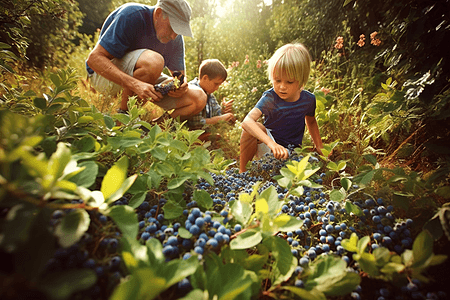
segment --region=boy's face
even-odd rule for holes
[[[219,87],[224,81],[223,79],[218,77],[213,79],[210,79],[208,75],[204,75],[200,80],[200,86],[204,89],[206,93],[211,94],[216,91]]]
[[[289,102],[293,102],[299,99],[302,88],[299,84],[299,81],[288,77],[284,72],[280,75],[274,75],[272,79],[273,88],[278,96],[285,101]]]

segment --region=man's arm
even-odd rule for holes
[[[162,97],[155,91],[153,85],[139,80],[125,73],[112,63],[111,61],[114,57],[102,46],[98,43],[93,50],[89,55],[87,62],[90,68],[94,70],[98,74],[107,79],[113,82],[131,90],[140,98],[145,100],[149,98],[158,99]]]

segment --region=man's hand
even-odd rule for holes
[[[188,85],[186,81],[186,79],[179,88],[174,91],[169,91],[168,95],[171,97],[178,98],[179,98],[185,94],[189,89]]]
[[[147,101],[156,102],[160,101],[163,97],[161,93],[155,91],[154,86],[150,84],[140,81],[139,81],[137,85],[134,90],[133,90],[141,101],[140,102],[144,105]]]

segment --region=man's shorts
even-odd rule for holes
[[[106,95],[115,96],[123,89],[123,87],[105,78],[95,72],[88,75],[90,84],[96,91]],[[127,53],[121,59],[114,58],[110,61],[115,65],[122,71],[128,75],[133,76],[134,70],[138,59],[143,52],[148,49],[139,49]],[[176,108],[178,98],[171,97],[166,95],[159,102],[152,102],[165,110],[170,110]],[[156,83],[157,84],[162,82],[170,77],[162,72],[161,75],[158,79]]]

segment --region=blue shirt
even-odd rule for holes
[[[295,146],[301,146],[305,128],[305,116],[315,116],[316,100],[314,94],[304,90],[303,89],[298,100],[294,102],[289,102],[285,101],[278,96],[273,88],[263,93],[261,98],[257,103],[255,107],[259,109],[264,116],[264,126],[272,131],[271,133],[277,143],[285,147],[291,144]]]
[[[149,49],[160,53],[163,57],[167,68],[172,71],[185,71],[184,48],[184,41],[182,36],[178,35],[176,39],[164,44],[159,41],[157,37],[153,22],[153,14],[155,7],[134,3],[129,3],[121,6],[111,13],[106,19],[102,27],[99,38],[98,43],[102,46],[112,55],[117,58],[121,58],[128,52],[139,49]],[[92,74],[93,70],[86,64],[87,71]]]

